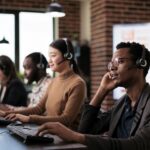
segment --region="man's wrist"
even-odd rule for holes
[[[102,86],[101,85],[98,89],[98,93],[100,93],[105,96],[109,91],[108,89]]]
[[[90,103],[90,105],[97,107],[100,107],[101,104],[108,92],[108,90],[102,87],[99,87],[96,93]]]
[[[73,141],[84,144],[85,142],[85,135],[77,132],[74,132],[73,135]]]

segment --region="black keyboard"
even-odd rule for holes
[[[8,125],[12,123],[14,123],[14,121],[8,120],[7,121],[4,117],[0,117],[0,125]]]
[[[47,135],[48,136],[36,136],[37,131],[37,127],[32,127],[28,125],[9,125],[7,126],[8,130],[24,139],[24,142],[27,143],[34,143],[39,142],[44,143],[42,142],[52,143],[54,140],[52,137]]]

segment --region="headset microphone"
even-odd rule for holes
[[[65,61],[67,60],[64,59],[62,60],[61,61],[56,64],[59,65]]]

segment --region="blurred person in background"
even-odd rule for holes
[[[14,63],[12,61],[8,56],[2,55],[0,57],[0,103],[2,104],[6,104],[14,106],[27,106],[27,93],[23,83],[22,82],[17,76],[17,75]]]

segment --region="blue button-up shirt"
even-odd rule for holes
[[[137,109],[137,103],[133,109],[131,106],[131,101],[127,95],[125,102],[125,107],[121,116],[120,121],[119,121],[116,129],[114,133],[113,137],[118,138],[128,138],[130,134],[131,129],[133,120],[135,115],[136,107]]]

